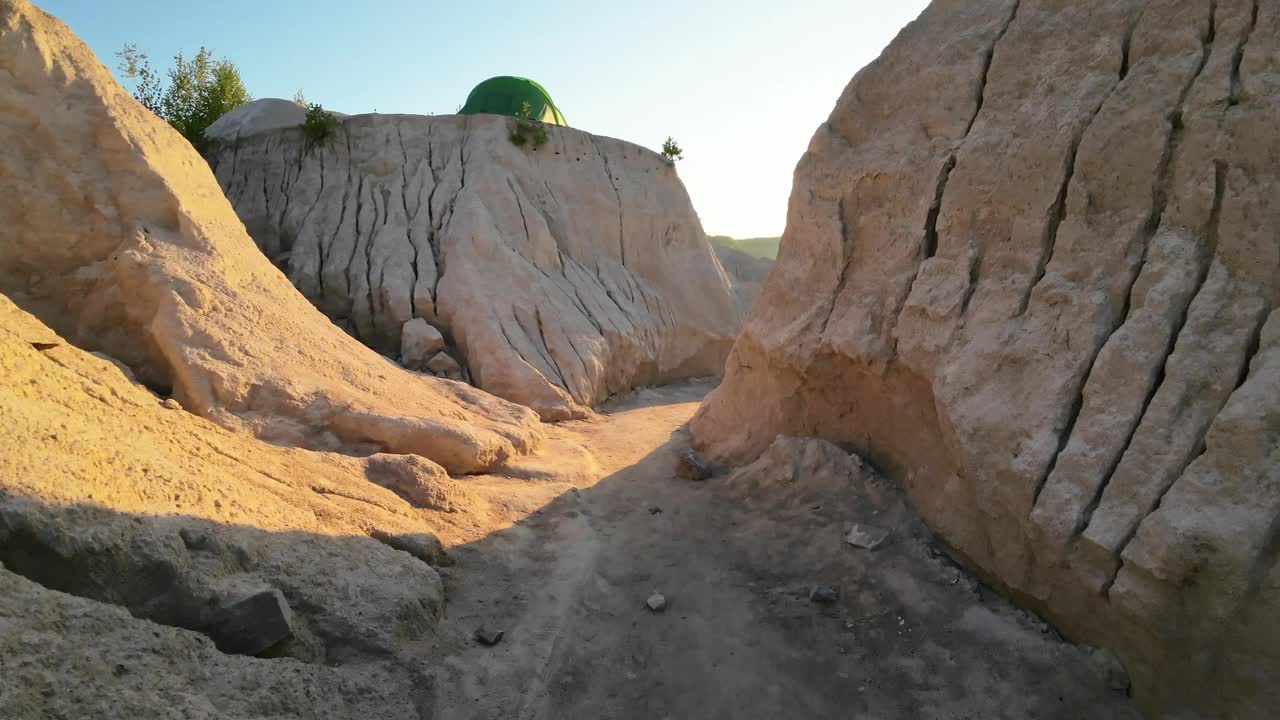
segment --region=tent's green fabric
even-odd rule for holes
[[[564,116],[555,105],[546,90],[534,81],[522,77],[500,76],[483,81],[472,90],[459,114],[496,114],[517,117],[527,116],[550,124],[567,126]],[[529,107],[525,111],[526,101]]]

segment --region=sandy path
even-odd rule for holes
[[[420,648],[423,664],[436,668],[428,695],[439,718],[1136,718],[1123,693],[1109,690],[1102,665],[981,587],[932,551],[925,531],[901,519],[903,539],[873,553],[853,550],[839,541],[852,509],[838,501],[745,508],[723,494],[723,476],[698,484],[674,478],[675,451],[686,443],[682,427],[710,386],[695,384],[641,391],[605,408],[600,419],[561,426],[559,443],[581,442],[595,459],[578,455],[563,480],[480,478],[472,486],[493,505],[496,529],[455,529],[454,565],[446,574],[449,607],[438,638]],[[809,602],[805,588],[816,582],[841,587],[841,601],[828,607]],[[507,633],[497,647],[480,647],[470,636],[481,624]],[[664,614],[647,612],[643,600],[656,589],[671,602]],[[905,507],[886,507],[884,517],[906,518]]]

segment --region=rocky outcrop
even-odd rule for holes
[[[718,373],[741,324],[730,283],[711,250],[675,170],[657,154],[635,145],[563,127],[545,127],[549,142],[537,148],[518,147],[508,139],[515,119],[496,116],[357,115],[344,121],[329,140],[314,145],[296,128],[256,133],[222,145],[211,157],[217,178],[252,236],[309,300],[360,340],[391,357],[400,353],[404,325],[420,318],[442,331],[478,387],[536,410],[545,420],[573,417],[609,395],[641,385]],[[232,113],[253,113],[256,102]]]
[[[62,25],[22,0],[0,2],[0,166],[0,290],[82,348],[101,351],[122,361],[148,386],[224,426],[245,429],[276,443],[362,454],[381,451],[421,453],[453,472],[478,472],[531,449],[541,437],[536,418],[529,410],[467,387],[406,372],[338,330],[303,298],[257,249],[223,195],[205,161],[173,130],[127,95],[89,50]]]
[[[1266,717],[1276,707],[1280,605],[1276,552],[1280,512],[1277,409],[1280,405],[1279,241],[1280,134],[1273,119],[1280,96],[1280,5],[1258,0],[1120,0],[1083,4],[1036,0],[967,3],[938,0],[852,81],[799,165],[780,256],[728,362],[726,380],[691,423],[694,437],[718,460],[750,461],[780,433],[816,435],[851,446],[900,481],[923,516],[957,554],[1017,598],[1044,613],[1073,637],[1115,649],[1133,676],[1136,696],[1157,717]]]
[[[82,351],[0,295],[0,613],[0,658],[0,717],[118,717],[122,706],[141,716],[211,717],[203,707],[252,716],[268,701],[280,717],[314,717],[315,702],[337,717],[351,717],[355,706],[399,716],[412,713],[415,677],[365,661],[393,656],[410,640],[429,637],[444,607],[444,587],[434,566],[403,551],[393,538],[419,538],[420,548],[433,544],[427,513],[399,495],[419,468],[418,488],[433,480],[426,460],[412,456],[356,457],[277,447],[167,405],[107,360]],[[455,489],[446,477],[436,489],[436,507]]]
[[[714,249],[719,260],[731,280],[740,312],[745,316],[758,296],[773,262],[769,259],[756,257],[736,248],[723,245],[715,245]]]
[[[240,137],[273,130],[299,127],[306,119],[308,109],[294,101],[272,98],[265,98],[248,103],[234,111],[225,114],[212,123],[206,130],[205,135],[209,140],[223,143],[234,142]],[[346,119],[348,115],[336,112],[330,112],[336,119]]]

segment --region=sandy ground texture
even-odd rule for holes
[[[477,478],[471,491],[514,514],[533,511],[513,525],[451,548],[454,565],[443,570],[449,604],[437,636],[415,653],[436,663],[428,693],[436,718],[1137,718],[1123,689],[1124,674],[1103,655],[1063,643],[1051,629],[991,593],[941,556],[898,493],[855,458],[816,440],[784,439],[756,465],[699,483],[675,477],[677,454],[687,446],[683,426],[711,385],[695,383],[640,391],[605,407],[599,419],[560,426],[592,451],[601,478],[564,482]],[[852,522],[891,531],[887,541],[873,552],[843,542]],[[505,632],[497,646],[486,647],[472,638],[478,627]],[[829,586],[839,594],[831,605],[810,601],[813,586]],[[654,613],[644,603],[655,592],[665,595],[666,611]]]
[[[676,477],[676,458],[688,446],[682,428],[711,385],[691,384],[639,391],[606,407],[592,419],[548,427],[542,449],[493,475],[449,477],[407,455],[350,456],[274,446],[193,415],[134,381],[108,357],[84,352],[0,297],[0,420],[6,428],[0,462],[0,718],[56,718],[764,718],[787,717],[976,718],[1132,717],[1121,674],[1102,657],[1061,642],[1049,629],[985,591],[931,549],[927,532],[893,488],[859,460],[822,441],[782,438],[753,465],[699,482]],[[288,607],[282,618],[258,607],[247,627],[226,620],[245,598],[269,596]],[[884,545],[872,552],[843,542],[849,523],[890,531]],[[262,639],[277,619],[290,624],[286,638],[251,652],[235,644]],[[505,635],[490,648],[472,638],[480,626]],[[813,603],[810,590],[829,585],[833,603]],[[668,601],[661,614],[644,607],[655,590]]]

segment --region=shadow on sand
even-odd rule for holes
[[[132,515],[92,505],[51,506],[11,494],[0,495],[0,648],[6,670],[0,715],[21,718],[44,706],[47,673],[59,667],[55,685],[67,708],[106,696],[133,697],[140,713],[205,704],[221,711],[323,717],[548,718],[1113,718],[1137,717],[1124,693],[1108,689],[1106,665],[992,594],[944,558],[894,489],[863,487],[865,478],[828,479],[810,488],[803,476],[746,497],[725,472],[702,484],[674,477],[675,455],[687,442],[682,425],[659,446],[588,487],[571,488],[509,527],[449,550],[451,565],[439,568],[368,537],[269,532],[187,516]],[[294,614],[294,636],[257,658],[221,653],[207,637],[225,598],[257,586],[279,589]],[[849,523],[872,521],[892,531],[889,542],[872,553],[843,543]],[[633,397],[610,407],[615,414],[657,406],[671,396]],[[115,670],[102,674],[65,658],[89,652]],[[472,638],[479,626],[505,632],[500,644],[487,648]],[[808,595],[817,584],[838,590],[835,603],[815,604]],[[669,600],[665,612],[650,612],[644,600],[657,591]],[[19,638],[34,634],[55,638],[42,645],[24,644]]]

